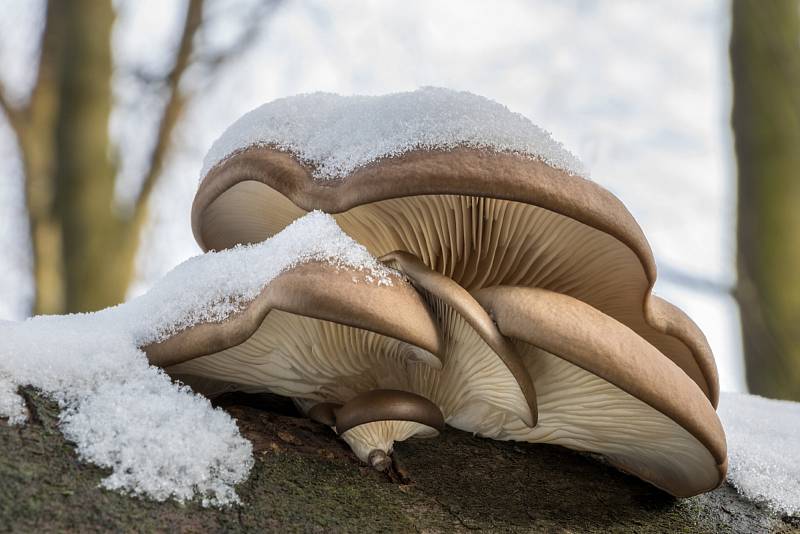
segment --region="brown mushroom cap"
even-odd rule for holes
[[[600,186],[536,160],[517,155],[470,148],[411,152],[373,163],[334,183],[314,180],[311,169],[287,153],[265,147],[255,147],[240,152],[214,167],[204,179],[193,204],[192,221],[194,234],[201,247],[218,249],[265,239],[310,210],[319,209],[333,214],[343,229],[378,257],[398,249],[416,255],[428,266],[471,290],[496,285],[539,287],[578,298],[628,326],[674,362],[700,387],[715,406],[718,398],[718,378],[713,356],[701,331],[680,310],[650,295],[656,276],[655,263],[643,233],[623,204]]]
[[[412,257],[399,253],[392,261],[407,268],[415,286],[397,276],[390,287],[367,283],[362,273],[321,263],[304,263],[276,277],[245,310],[221,323],[201,323],[168,339],[143,348],[151,361],[192,384],[192,376],[226,385],[237,384],[244,390],[271,392],[316,402],[346,403],[358,394],[377,389],[395,389],[414,393],[434,402],[453,426],[492,436],[504,421],[521,420],[526,427],[536,424],[536,397],[532,383],[513,347],[499,332],[481,306],[467,292],[450,279],[427,269]]]
[[[343,405],[331,403],[318,403],[307,410],[307,415],[312,419],[335,428],[337,432],[351,447],[356,455],[363,461],[380,470],[384,470],[391,463],[388,457],[392,450],[395,441],[402,441],[411,437],[435,437],[444,426],[444,417],[438,407],[428,399],[406,391],[394,390],[373,390],[358,395]]]
[[[397,276],[389,287],[369,283],[362,272],[339,268],[326,263],[312,262],[299,265],[274,278],[255,300],[242,311],[223,322],[198,324],[167,339],[143,348],[151,362],[183,377],[198,376],[291,396],[305,396],[319,400],[345,400],[353,395],[349,385],[340,382],[342,375],[357,375],[372,368],[375,361],[383,358],[396,359],[408,365],[442,366],[436,354],[442,351],[442,339],[435,320],[425,302],[411,286]]]
[[[517,351],[501,333],[483,308],[467,291],[449,278],[431,270],[413,255],[397,250],[380,258],[388,265],[402,272],[422,295],[435,314],[444,338],[441,370],[419,369],[410,381],[410,387],[436,402],[445,414],[446,421],[452,426],[487,437],[495,437],[504,421],[520,421],[529,427],[536,426],[538,415],[535,388]]]
[[[361,393],[334,411],[334,425],[340,434],[361,425],[377,421],[407,421],[416,422],[435,429],[441,429],[444,425],[444,418],[438,407],[428,399],[406,391],[379,389]]]
[[[673,362],[660,356],[655,348],[623,324],[574,298],[538,288],[494,287],[475,291],[474,296],[491,314],[503,334],[513,338],[537,389],[540,416],[537,428],[506,427],[504,438],[557,444],[603,454],[614,464],[677,496],[690,496],[715,488],[724,480],[727,464],[724,432],[713,407],[700,389]]]

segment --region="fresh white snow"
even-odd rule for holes
[[[425,87],[412,92],[395,93],[379,96],[344,96],[328,93],[314,93],[279,99],[261,106],[241,117],[218,138],[206,156],[201,173],[201,179],[217,164],[233,154],[252,146],[267,145],[291,152],[314,167],[314,176],[319,179],[343,178],[356,169],[381,158],[397,156],[415,149],[446,149],[461,146],[479,147],[504,152],[514,152],[538,159],[576,175],[585,175],[582,164],[547,132],[523,116],[492,100],[470,93],[441,88]]]
[[[143,296],[116,307],[89,314],[36,317],[23,322],[0,322],[0,417],[8,417],[11,424],[22,424],[26,418],[25,405],[17,393],[18,386],[30,385],[59,401],[62,409],[60,424],[64,435],[75,443],[80,457],[87,461],[114,470],[101,485],[158,500],[200,497],[206,504],[224,505],[238,500],[233,486],[246,478],[252,465],[251,444],[242,437],[230,416],[187,388],[173,384],[163,372],[149,365],[140,347],[203,321],[221,321],[256,296],[269,281],[286,269],[303,262],[317,260],[366,272],[378,284],[391,284],[392,274],[363,248],[343,233],[330,216],[313,211],[264,243],[196,256],[174,269]]]
[[[768,399],[759,396],[733,393],[722,393],[720,401],[719,412],[727,437],[729,460],[728,480],[747,498],[766,503],[776,511],[793,515],[800,515],[800,403]]]

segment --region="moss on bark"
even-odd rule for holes
[[[136,531],[224,532],[332,532],[395,531],[399,532],[530,531],[563,532],[794,532],[800,525],[795,518],[780,518],[741,498],[729,486],[693,499],[677,501],[654,488],[586,456],[553,446],[496,442],[449,429],[438,439],[405,442],[397,446],[395,468],[387,475],[362,466],[328,428],[296,416],[290,403],[270,396],[234,396],[222,401],[223,406],[236,417],[243,432],[254,444],[256,463],[249,479],[238,488],[244,505],[220,510],[203,508],[197,503],[152,502],[128,497],[97,487],[105,471],[80,462],[57,428],[57,407],[29,390],[25,393],[34,416],[27,426],[18,428],[0,424],[0,530],[50,532]]]

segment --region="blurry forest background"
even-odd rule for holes
[[[800,0],[677,2],[508,1],[491,6],[481,1],[395,2],[240,0],[137,1],[129,0],[4,0],[0,23],[0,252],[0,318],[19,319],[31,314],[88,311],[112,305],[141,292],[175,264],[199,252],[190,234],[189,211],[203,155],[217,135],[243,112],[274,98],[309,91],[374,94],[438,85],[468,90],[504,103],[550,131],[586,163],[596,181],[613,191],[628,205],[649,238],[659,265],[658,293],[685,309],[703,327],[717,356],[723,390],[742,391],[748,384],[753,394],[800,399]]]

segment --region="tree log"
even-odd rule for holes
[[[236,418],[243,434],[253,442],[256,462],[249,478],[237,488],[244,504],[224,509],[204,508],[198,503],[154,502],[126,496],[97,487],[105,471],[80,462],[57,429],[57,406],[25,389],[32,418],[26,427],[0,427],[0,530],[48,532],[65,531],[316,532],[458,532],[473,531],[532,532],[798,532],[800,517],[780,517],[742,498],[728,485],[696,498],[677,500],[634,477],[621,473],[594,458],[555,446],[492,441],[448,428],[439,438],[407,441],[396,445],[392,469],[383,474],[361,464],[328,427],[298,416],[291,402],[274,396],[233,394],[219,400],[221,405]]]

